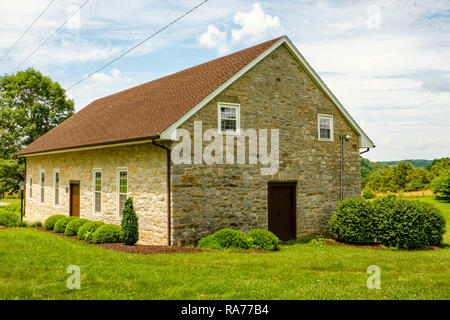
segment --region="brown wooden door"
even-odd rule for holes
[[[268,225],[269,231],[273,232],[279,239],[284,241],[296,238],[296,183],[269,183],[268,190]]]
[[[80,217],[80,187],[79,183],[70,183],[70,216]]]

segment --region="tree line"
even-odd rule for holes
[[[369,189],[376,192],[385,192],[416,191],[432,189],[434,193],[438,193],[444,196],[449,192],[448,178],[450,170],[450,158],[433,159],[426,167],[414,167],[411,163],[403,161],[399,162],[395,165],[389,165],[379,162],[372,162],[369,160],[361,157],[361,175],[362,189],[365,190]]]

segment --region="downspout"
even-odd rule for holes
[[[340,199],[342,200],[344,197],[343,183],[344,165],[344,141],[348,141],[352,138],[351,137],[350,135],[339,135],[340,139]]]
[[[27,170],[26,157],[24,157],[24,183],[23,200],[23,216],[27,215],[26,214],[26,208],[27,190],[28,189],[27,182]]]
[[[365,153],[369,151],[371,149],[369,148],[368,148],[364,151],[360,152],[360,155]]]
[[[168,246],[171,246],[171,152],[170,148],[167,147],[159,144],[155,142],[153,138],[152,143],[152,144],[158,147],[165,149],[167,154],[167,234]]]

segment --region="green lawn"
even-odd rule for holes
[[[0,234],[0,299],[450,299],[450,248],[434,251],[399,251],[364,249],[332,246],[314,243],[289,245],[283,245],[281,251],[269,253],[208,252],[187,254],[155,255],[142,255],[113,252],[52,234],[32,229],[1,229]],[[66,281],[69,276],[65,271],[70,264],[81,267],[81,290],[70,290],[66,288]],[[381,290],[369,290],[366,286],[368,265],[378,265],[381,270]],[[450,203],[439,203],[448,218],[450,215]]]

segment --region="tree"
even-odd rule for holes
[[[406,191],[412,191],[423,190],[427,189],[431,181],[432,176],[429,170],[428,170],[423,167],[419,167],[421,168],[415,168],[408,176],[407,180],[409,180],[409,181],[406,186]]]
[[[405,162],[399,162],[394,168],[393,175],[393,179],[392,183],[393,189],[392,191],[405,190],[407,183],[409,183],[410,182],[408,178],[411,173],[414,169],[413,165],[409,163]]]
[[[122,240],[124,244],[130,245],[134,245],[138,240],[139,235],[138,226],[138,219],[133,206],[132,198],[128,198],[125,203],[122,218]]]
[[[17,190],[18,183],[23,179],[23,159],[14,156],[21,149],[35,140],[72,115],[74,111],[74,102],[67,98],[65,91],[59,84],[44,76],[39,71],[32,69],[18,72],[14,75],[6,75],[0,78],[0,159],[4,160],[0,162],[0,193]]]
[[[439,159],[433,160],[432,165],[430,169],[433,176],[433,177],[437,177],[443,172],[450,170],[450,158],[443,158]]]
[[[437,195],[438,197],[442,197],[448,199],[450,199],[450,170],[446,170],[448,171],[443,172],[437,177],[432,181],[431,186],[433,193]]]

